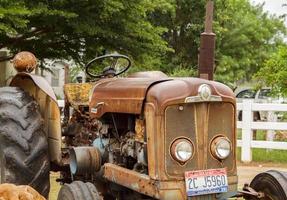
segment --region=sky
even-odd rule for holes
[[[252,3],[257,4],[266,2],[265,3],[264,9],[270,13],[273,14],[279,15],[286,14],[287,12],[287,5],[286,7],[282,7],[282,4],[287,4],[287,0],[250,0]],[[285,21],[285,25],[287,26],[287,18]]]

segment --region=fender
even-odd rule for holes
[[[29,93],[32,97],[33,96],[38,103],[40,107],[40,111],[44,121],[45,132],[47,135],[48,140],[50,161],[60,166],[62,162],[61,149],[61,128],[60,111],[58,105],[57,100],[52,88],[46,80],[43,77],[36,75],[22,72],[15,75],[12,80],[9,86],[18,87]]]

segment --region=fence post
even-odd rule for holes
[[[252,107],[253,100],[243,100],[242,117],[242,138],[241,157],[241,161],[247,163],[252,161],[252,153],[251,148],[252,134],[251,123],[253,122],[253,118]]]
[[[270,122],[277,122],[277,116],[274,111],[268,111],[267,116],[267,121]],[[274,141],[275,133],[275,131],[273,130],[267,130],[266,139],[268,141]],[[269,152],[271,149],[268,149]]]

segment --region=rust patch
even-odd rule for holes
[[[148,175],[141,174],[132,170],[127,169],[110,163],[106,163],[104,166],[104,177],[108,180],[123,186],[140,193],[154,198],[159,198],[159,193],[156,181],[152,180]]]
[[[64,87],[64,92],[67,99],[70,104],[74,107],[80,106],[81,105],[88,106],[89,104],[89,95],[91,90],[94,85],[94,83],[79,83],[77,84],[73,83],[71,84],[66,84]]]
[[[12,80],[10,84],[10,86],[16,86],[21,87],[21,85],[17,85],[18,82],[21,82],[21,79],[32,79],[32,80],[35,84],[36,85],[45,93],[50,97],[57,103],[57,99],[52,88],[49,84],[43,77],[27,73],[21,72],[22,73],[18,73]]]
[[[105,113],[113,112],[114,113],[125,113],[140,114],[142,111],[144,101],[148,90],[151,86],[161,82],[167,81],[171,79],[140,78],[111,78],[109,79],[103,79],[97,82],[95,86],[90,104],[90,111],[93,111],[91,117],[101,118]],[[99,103],[103,104],[99,109],[98,107]]]
[[[135,136],[135,140],[139,142],[144,142],[144,141],[145,125],[144,120],[136,119],[135,130],[136,134]]]

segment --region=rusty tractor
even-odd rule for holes
[[[58,200],[142,199],[182,200],[191,199],[226,199],[232,197],[243,197],[247,199],[265,199],[282,200],[287,199],[286,183],[287,177],[283,172],[274,171],[258,174],[251,183],[239,191],[236,160],[236,100],[232,90],[223,84],[211,80],[213,72],[215,37],[207,21],[206,31],[202,34],[199,62],[199,69],[200,78],[172,78],[161,72],[138,72],[123,78],[118,76],[130,69],[131,61],[127,56],[115,54],[101,56],[94,59],[86,65],[86,72],[90,78],[90,83],[73,83],[64,85],[65,105],[62,118],[53,90],[42,77],[29,73],[36,67],[36,59],[31,53],[25,52],[19,53],[13,61],[18,73],[12,80],[9,87],[0,88],[0,177],[1,183],[27,184],[33,187],[44,196],[48,197],[50,184],[49,179],[49,171],[60,172],[60,177],[56,180],[63,184],[58,196]],[[207,14],[212,14],[212,1],[207,6]]]

